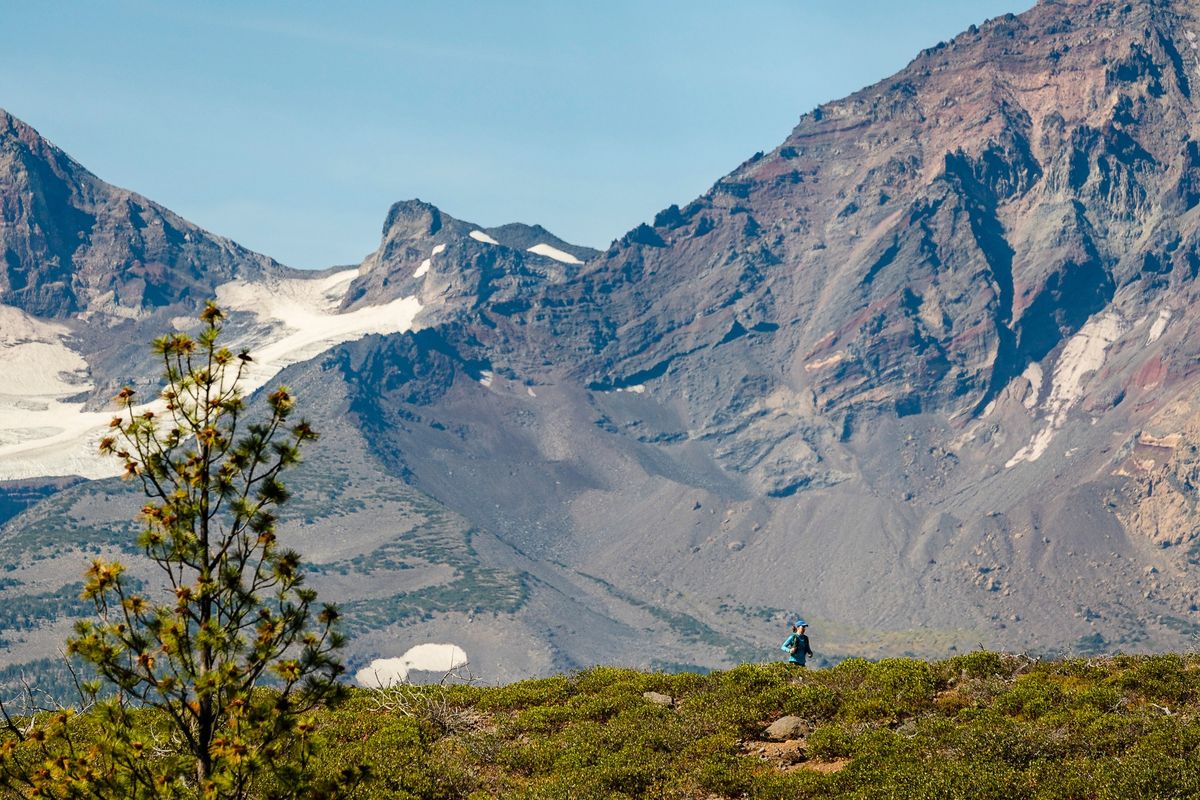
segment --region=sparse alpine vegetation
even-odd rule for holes
[[[370,775],[349,795],[358,798],[972,798],[1155,798],[1200,796],[1200,655],[1164,655],[1040,661],[1024,656],[979,651],[937,663],[895,658],[874,663],[852,658],[829,670],[796,671],[782,664],[746,665],[708,675],[652,673],[608,667],[496,687],[468,685],[401,686],[381,691],[355,690],[347,703],[316,716],[317,731],[327,743],[314,769],[331,775],[349,765],[366,766]],[[95,721],[84,717],[73,724],[94,732]],[[767,727],[787,738],[773,741]]]

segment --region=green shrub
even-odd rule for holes
[[[800,686],[791,693],[784,701],[784,712],[801,717],[814,722],[824,721],[834,718],[841,705],[841,699],[836,691],[824,685],[812,683]]]
[[[1085,687],[1070,699],[1071,707],[1077,709],[1093,709],[1099,711],[1113,711],[1119,708],[1124,699],[1123,692],[1113,686],[1099,685]]]
[[[492,688],[465,686],[416,688],[414,692],[473,711],[475,725],[440,729],[403,712],[380,710],[374,694],[356,690],[347,704],[319,712],[320,728],[328,746],[318,755],[317,776],[330,775],[347,763],[368,765],[372,775],[352,796],[358,800],[381,798],[562,798],[753,798],[759,800],[850,798],[1050,799],[1200,797],[1200,703],[1192,691],[1198,660],[1184,657],[1127,657],[1033,663],[1026,658],[980,653],[931,664],[901,658],[877,663],[855,660],[840,668],[795,673],[774,665],[749,665],[707,675],[678,675],[603,668],[563,677]],[[806,716],[818,726],[807,739],[809,763],[786,769],[757,757],[764,726],[783,712]],[[672,708],[652,704],[640,695],[645,690],[666,692],[678,700]],[[811,767],[837,760],[849,760],[840,771],[824,775]],[[81,730],[95,737],[98,722],[85,714]]]
[[[1177,704],[1197,699],[1197,686],[1200,682],[1196,674],[1187,670],[1184,659],[1178,655],[1168,654],[1145,657],[1135,662],[1117,676],[1117,685],[1126,690],[1134,692],[1147,699],[1158,703]]]
[[[566,702],[566,706],[572,715],[578,719],[593,721],[604,721],[616,715],[637,705],[645,702],[640,693],[596,693],[576,695]]]
[[[842,725],[829,725],[814,730],[807,739],[808,752],[811,756],[825,760],[831,760],[850,757],[854,752],[855,737],[854,733]]]
[[[617,690],[627,693],[639,693],[649,690],[648,685],[653,679],[647,674],[632,669],[603,666],[596,666],[578,673],[575,679],[576,688],[579,693],[596,693]]]
[[[481,710],[490,711],[509,710],[562,702],[572,695],[575,689],[570,679],[564,676],[556,676],[548,678],[523,681],[509,685],[490,688],[479,697],[478,706]]]
[[[999,712],[1029,720],[1035,719],[1047,713],[1065,701],[1065,693],[1057,684],[1049,681],[1048,676],[1036,673],[1019,677],[1011,690],[996,699],[995,708]]]
[[[750,763],[745,759],[732,754],[717,753],[697,767],[697,777],[699,785],[706,791],[724,797],[738,797],[747,796],[754,783],[754,771]]]
[[[943,662],[939,666],[938,673],[940,682],[947,683],[951,680],[959,677],[976,678],[984,678],[996,676],[1002,676],[1006,677],[1010,674],[1000,653],[983,650],[977,650],[969,653],[954,657]]]
[[[843,718],[862,721],[896,719],[923,711],[932,706],[936,690],[933,672],[926,663],[907,659],[886,659],[875,664],[855,665],[845,678],[852,686],[842,692],[839,715]]]
[[[559,730],[569,721],[573,718],[572,710],[565,706],[553,705],[551,706],[536,706],[524,709],[516,714],[505,726],[506,733],[515,734],[523,734],[527,733],[546,734]]]

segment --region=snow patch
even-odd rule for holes
[[[41,320],[14,307],[0,305],[0,418],[0,479],[14,479],[46,475],[40,463],[49,460],[60,464],[57,475],[68,475],[76,464],[69,456],[93,424],[84,420],[83,402],[71,402],[69,398],[93,389],[87,363],[67,342],[70,332],[66,326]]]
[[[1116,312],[1107,312],[1089,320],[1065,345],[1054,369],[1050,394],[1046,402],[1047,414],[1044,427],[1022,448],[1006,462],[1006,469],[1025,461],[1034,462],[1044,454],[1055,434],[1067,421],[1068,411],[1082,398],[1085,378],[1100,369],[1105,360],[1108,348],[1124,333],[1125,323]]]
[[[493,372],[489,370],[481,370],[479,383],[486,388],[491,388],[493,381]]]
[[[113,410],[85,411],[84,404],[70,399],[93,388],[85,360],[67,344],[68,328],[40,320],[16,309],[0,306],[0,413],[0,481],[34,477],[78,475],[90,479],[119,474],[118,460],[100,456],[95,446],[112,417]],[[374,333],[387,334],[409,330],[422,306],[416,297],[400,298],[386,304],[338,314],[339,305],[359,270],[349,269],[320,278],[273,278],[258,282],[238,280],[217,287],[217,303],[226,309],[252,313],[262,323],[253,334],[228,341],[231,350],[250,349],[254,360],[242,378],[246,394],[265,385],[285,367],[313,357],[335,345]]]
[[[1031,362],[1021,376],[1030,383],[1031,389],[1024,399],[1023,404],[1027,409],[1032,409],[1037,405],[1040,395],[1044,376],[1040,364]]]
[[[483,243],[493,245],[497,245],[500,243],[484,232],[479,230],[474,230],[469,233],[470,238]]]
[[[1173,313],[1168,309],[1162,309],[1151,327],[1148,335],[1147,344],[1152,344],[1160,338],[1165,330],[1168,323]]]
[[[1011,468],[1024,461],[1032,462],[1038,460],[1046,451],[1054,436],[1055,429],[1051,424],[1047,424],[1043,429],[1034,435],[1029,443],[1019,450],[1005,463],[1005,468]]]
[[[619,393],[622,392],[628,392],[638,394],[643,394],[646,390],[646,386],[643,384],[639,384],[614,390]]]
[[[1053,412],[1059,415],[1081,398],[1083,390],[1083,379],[1100,368],[1104,363],[1108,347],[1118,339],[1123,332],[1123,321],[1116,313],[1107,313],[1089,321],[1065,346],[1055,368],[1051,393],[1048,401]]]
[[[384,688],[406,682],[411,671],[423,671],[441,673],[447,673],[468,665],[468,659],[464,650],[455,644],[427,643],[414,646],[403,655],[397,658],[376,659],[355,674],[355,679],[360,685],[370,688]]]
[[[430,257],[422,261],[418,268],[413,272],[413,278],[419,278],[424,275],[430,270],[432,263],[432,258],[444,252],[446,248],[446,244],[438,244],[432,248]]]
[[[535,398],[537,397],[537,395],[532,387],[527,387],[527,392],[530,397]]]
[[[563,263],[577,265],[585,263],[569,253],[563,251],[548,244],[540,243],[528,248],[528,252],[547,257]]]
[[[370,306],[339,314],[338,308],[351,282],[359,273],[355,268],[315,281],[307,279],[272,279],[260,282],[233,281],[217,288],[217,303],[224,308],[252,312],[263,322],[271,323],[268,333],[233,342],[230,349],[249,348],[254,359],[251,369],[244,375],[246,393],[264,385],[287,366],[309,359],[329,348],[371,334],[399,333],[410,329],[421,305],[416,297],[399,298],[383,305]]]
[[[827,357],[822,359],[812,361],[804,365],[805,372],[811,372],[822,369],[838,364],[847,359],[849,355],[844,351],[839,351]]]

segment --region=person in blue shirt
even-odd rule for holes
[[[806,658],[813,655],[808,637],[806,633],[807,623],[802,619],[798,619],[792,627],[792,632],[781,646],[781,650],[789,654],[788,663],[804,667],[806,663]]]

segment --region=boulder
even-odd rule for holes
[[[788,715],[781,718],[772,723],[766,730],[768,738],[778,741],[794,740],[804,738],[810,730],[810,726],[803,718],[792,715]]]
[[[660,693],[651,691],[643,692],[643,698],[652,703],[658,705],[670,707],[674,705],[674,699],[667,695]]]

